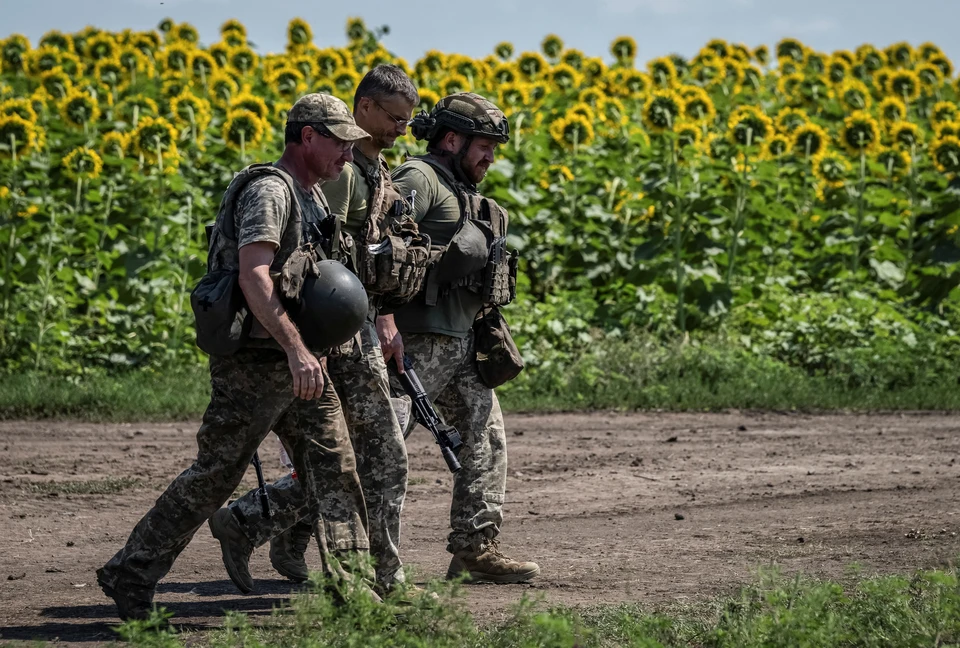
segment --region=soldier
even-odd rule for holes
[[[198,453],[194,464],[178,476],[134,528],[125,546],[96,574],[99,585],[115,601],[121,619],[148,617],[156,587],[202,523],[222,506],[239,484],[262,439],[273,429],[289,449],[306,495],[308,518],[318,543],[325,573],[335,581],[346,575],[338,558],[367,554],[368,542],[364,527],[366,513],[355,462],[339,400],[327,374],[323,354],[329,344],[301,334],[284,307],[276,274],[289,275],[289,260],[311,258],[322,237],[318,226],[329,213],[317,181],[337,178],[351,158],[354,143],[368,138],[342,101],[329,95],[309,94],[297,101],[287,116],[284,153],[276,163],[249,166],[234,178],[222,201],[211,239],[208,276],[236,277],[252,316],[246,342],[230,355],[210,356],[211,400],[197,435]],[[367,300],[358,284],[356,298]],[[343,312],[328,312],[331,318],[343,317]],[[378,601],[370,589],[362,591]],[[198,344],[201,329],[198,313]]]
[[[473,93],[457,93],[439,101],[429,115],[420,112],[410,125],[415,138],[428,141],[427,155],[407,160],[393,172],[394,184],[403,195],[416,191],[414,218],[435,246],[444,246],[447,250],[431,269],[420,296],[394,314],[378,318],[378,331],[385,358],[401,363],[404,351],[412,360],[427,391],[448,422],[460,431],[464,445],[458,456],[462,469],[455,474],[448,551],[453,554],[447,575],[449,579],[466,572],[471,579],[507,583],[522,582],[540,575],[537,563],[515,561],[501,553],[497,539],[502,525],[507,463],[503,418],[496,394],[482,379],[475,361],[477,348],[473,327],[481,311],[509,301],[504,295],[485,295],[485,271],[505,269],[488,265],[493,241],[505,242],[506,216],[498,206],[478,193],[477,186],[494,160],[497,147],[509,141],[508,119],[495,105]],[[498,218],[483,216],[496,213]]]
[[[332,211],[341,219],[343,229],[357,244],[357,271],[371,296],[369,318],[360,332],[360,345],[346,345],[329,359],[330,375],[344,408],[368,512],[368,532],[375,565],[377,590],[384,594],[404,580],[399,554],[400,516],[407,486],[407,457],[402,429],[391,405],[389,381],[374,323],[379,306],[416,295],[423,277],[429,244],[417,246],[416,226],[401,214],[407,206],[391,188],[389,170],[380,151],[393,147],[397,138],[404,134],[419,96],[412,82],[397,65],[379,65],[366,74],[355,91],[354,116],[357,124],[372,136],[356,144],[353,160],[338,178],[322,185]],[[304,554],[311,532],[298,480],[291,474],[267,487],[271,517],[264,519],[256,491],[252,491],[210,518],[211,533],[220,540],[227,573],[242,592],[252,591],[254,585],[247,565],[253,549],[270,539],[270,562],[279,573],[299,583],[309,578]],[[386,269],[369,251],[369,246],[382,243],[388,235],[392,246],[404,247],[408,258],[404,260],[399,249],[391,249],[385,257],[398,266]],[[405,281],[393,283],[392,277],[408,277]]]

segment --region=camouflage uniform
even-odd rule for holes
[[[399,554],[400,516],[407,488],[408,461],[402,430],[390,402],[389,381],[375,326],[376,308],[371,307],[370,316],[360,333],[360,344],[347,344],[328,359],[329,371],[343,406],[351,441],[357,458],[357,467],[368,512],[367,530],[376,567],[376,582],[384,589],[404,580]],[[308,532],[304,524],[308,511],[297,478],[286,476],[266,487],[270,507],[271,519],[263,519],[259,496],[256,491],[250,491],[230,506],[240,521],[242,532],[254,547],[259,546],[290,528],[295,536]],[[343,229],[357,237],[374,196],[363,177],[374,175],[388,180],[379,160],[369,160],[358,150],[354,150],[354,162],[347,165],[338,180],[324,184],[323,191],[334,213],[346,222]]]
[[[361,344],[350,348],[345,345],[344,352],[327,359],[333,383],[343,404],[347,426],[357,459],[357,468],[368,512],[368,531],[372,555],[376,562],[377,583],[384,587],[404,580],[399,557],[400,515],[407,487],[407,456],[401,428],[391,405],[387,372],[372,317],[360,332]],[[270,504],[270,519],[264,519],[257,491],[250,491],[230,506],[241,523],[241,530],[253,546],[259,546],[286,530],[297,525],[301,533],[309,512],[298,478],[288,475],[267,486],[266,490]]]
[[[368,543],[364,528],[366,514],[355,462],[339,400],[331,381],[327,379],[320,397],[307,401],[295,397],[286,355],[257,322],[249,344],[232,356],[210,358],[211,400],[197,436],[198,454],[194,464],[175,479],[133,530],[125,546],[97,573],[99,583],[125,613],[113,591],[125,598],[149,604],[155,588],[202,523],[222,506],[240,483],[256,449],[272,428],[289,450],[306,494],[306,515],[319,546],[325,573],[335,578],[343,575],[338,561],[331,559],[335,552],[367,552]],[[293,197],[285,181],[270,175],[250,179],[240,192],[235,205],[222,204],[220,218],[233,218],[238,238],[235,242],[215,238],[210,252],[212,268],[239,268],[239,247],[255,242],[270,242],[278,247],[271,271],[278,272],[287,258],[311,236],[311,222],[320,222],[325,216],[323,196],[315,186],[307,192],[297,187],[299,211],[291,209]]]

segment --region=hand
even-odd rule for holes
[[[384,315],[377,318],[376,325],[378,335],[384,360],[388,363],[391,359],[395,359],[396,366],[399,373],[404,373],[403,362],[404,350],[403,339],[396,326],[393,315]]]
[[[288,354],[288,362],[293,380],[293,389],[295,396],[304,400],[311,400],[320,396],[324,388],[324,379],[321,361],[305,347],[301,346]]]

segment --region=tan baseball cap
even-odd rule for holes
[[[287,113],[287,122],[294,122],[321,123],[337,137],[345,141],[353,141],[369,138],[369,134],[358,126],[345,102],[331,95],[320,93],[311,93],[299,98]]]

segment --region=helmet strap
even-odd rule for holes
[[[451,156],[453,164],[453,175],[460,181],[471,187],[475,186],[473,181],[466,177],[463,170],[462,162],[466,155],[472,143],[474,136],[464,134],[465,140],[459,151]]]

